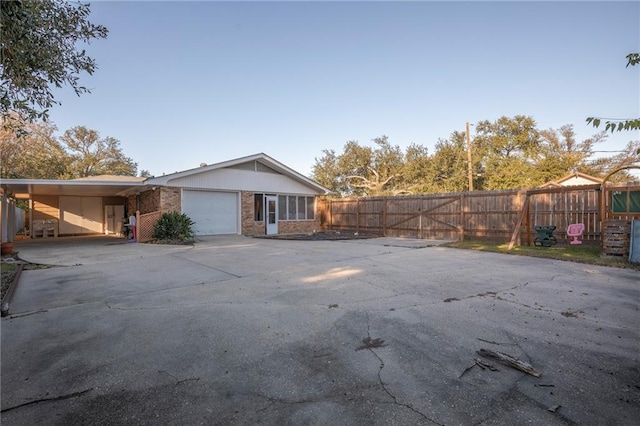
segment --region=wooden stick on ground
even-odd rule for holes
[[[508,366],[526,373],[535,377],[541,377],[541,373],[535,370],[530,364],[520,360],[510,355],[506,354],[496,351],[488,349],[481,349],[477,353],[482,356],[487,358],[491,358],[496,360]]]

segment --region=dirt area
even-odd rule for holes
[[[274,239],[283,240],[322,241],[333,240],[342,240],[363,239],[378,238],[383,236],[377,233],[344,231],[321,231],[323,232],[318,232],[306,234],[282,234],[270,236],[257,236],[256,238]]]

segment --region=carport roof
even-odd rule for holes
[[[142,187],[146,178],[126,176],[98,176],[94,177],[75,180],[54,180],[32,179],[2,179],[0,183],[3,194],[8,194],[18,198],[27,199],[33,195],[82,196],[124,196],[126,191]]]

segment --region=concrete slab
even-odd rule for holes
[[[186,249],[138,244],[128,253],[132,261],[123,264],[119,246],[78,246],[84,265],[26,272],[12,305],[12,316],[2,320],[2,423],[19,425],[42,424],[354,424],[635,424],[640,416],[640,332],[640,274],[632,271],[548,260],[433,247],[413,248],[382,239],[349,241],[294,241],[262,240],[235,236],[210,238]],[[480,348],[499,350],[532,364],[543,376],[536,378],[491,361],[500,371],[471,368]],[[18,248],[24,256],[37,256],[27,246]],[[44,248],[38,255],[42,261],[48,257]]]

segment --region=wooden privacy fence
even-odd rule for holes
[[[536,235],[535,226],[556,225],[556,236],[564,239],[569,223],[585,223],[584,240],[599,240],[601,234],[599,185],[576,187],[544,188],[531,190],[481,191],[458,193],[373,197],[350,199],[324,199],[319,202],[320,219],[324,228],[337,230],[378,233],[387,236],[456,240],[467,238],[500,241],[509,241],[514,235],[518,242],[526,240],[529,245]]]

